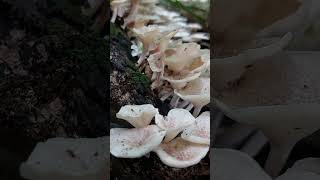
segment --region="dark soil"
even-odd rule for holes
[[[0,0],[0,105],[0,165],[0,180],[11,180],[20,179],[18,170],[20,163],[26,160],[37,142],[53,137],[97,137],[107,135],[109,127],[108,85],[109,63],[108,41],[103,38],[102,34],[107,28],[107,24],[101,26],[92,19],[81,15],[81,6],[85,2],[81,0],[59,0],[55,1],[47,0],[29,2],[20,0],[14,1]],[[106,5],[99,11],[106,12]]]

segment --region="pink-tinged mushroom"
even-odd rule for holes
[[[142,105],[128,105],[121,107],[120,111],[116,114],[116,117],[127,121],[132,125],[135,127],[144,127],[150,124],[151,121],[155,115],[159,113],[157,108],[150,104],[146,104]]]
[[[122,27],[123,28],[124,28],[130,23],[134,21],[135,17],[137,14],[139,9],[139,5],[141,1],[142,0],[130,0],[131,4],[129,5],[131,5],[129,14],[128,15],[125,19],[124,17],[124,23]]]
[[[193,115],[196,117],[200,112],[203,106],[207,105],[210,101],[210,78],[203,78],[201,77],[197,79],[188,83],[187,86],[179,90],[175,89],[174,92],[176,94],[181,98],[192,103],[194,107]]]
[[[182,131],[187,127],[191,125],[195,122],[195,118],[190,114],[190,112],[184,109],[180,109],[179,108],[175,109],[171,109],[166,117],[161,116],[163,115],[157,114],[155,117],[155,121],[158,126],[163,129],[167,131],[166,136],[164,140],[164,142],[168,142],[172,140],[174,138]]]
[[[151,125],[141,128],[135,128],[131,129],[123,128],[114,128],[110,130],[110,151],[113,156],[120,158],[137,158],[141,157],[145,155],[154,149],[159,146],[165,135],[166,131],[161,129],[155,125]]]
[[[107,169],[109,161],[109,137],[102,137],[100,138],[81,138],[77,139],[69,138],[55,138],[49,139],[45,142],[38,143],[26,162],[22,163],[20,167],[20,172],[21,176],[27,179],[34,180],[97,180],[108,179]]]
[[[185,129],[181,135],[181,139],[182,137],[183,139],[194,143],[205,144],[209,145],[210,143],[210,113],[211,112],[207,111],[201,114],[196,118],[195,123]]]
[[[197,58],[201,56],[200,53],[200,45],[199,45],[195,43],[185,43],[183,44],[182,44],[175,49],[175,52],[165,58],[164,62],[168,67],[168,69],[175,72],[179,72],[185,69],[191,65],[194,61]]]
[[[112,0],[110,3],[111,8],[113,12],[112,13],[111,21],[113,24],[118,16],[120,17],[123,17],[126,12],[129,11],[130,7],[130,2],[127,0]]]
[[[179,137],[175,139],[168,143],[162,143],[158,148],[154,150],[157,154],[162,162],[167,165],[171,167],[180,168],[185,168],[194,165],[198,163],[205,157],[209,150],[209,146],[208,145],[198,144],[183,140],[183,139]]]
[[[161,78],[164,80],[168,81],[174,89],[180,89],[186,86],[188,82],[192,81],[200,77],[201,73],[201,72],[196,73],[192,74],[193,73],[187,73],[183,74],[179,73],[171,74],[173,73],[167,73],[165,72],[163,76]]]
[[[138,61],[138,65],[142,64],[147,56],[150,50],[152,50],[156,48],[156,46],[154,42],[159,38],[160,34],[160,30],[158,29],[154,26],[146,26],[142,27],[137,29],[137,28],[132,29],[133,33],[135,33],[138,39],[142,42],[143,46],[143,50],[141,56],[140,56]]]
[[[164,71],[164,66],[161,56],[162,58],[162,53],[160,52],[156,52],[158,53],[151,54],[148,58],[147,60],[152,71],[153,72],[157,72],[159,73]]]
[[[141,55],[137,63],[140,65],[144,63],[146,58],[150,52],[151,51],[153,50],[160,51],[162,54],[169,44],[171,38],[176,34],[177,30],[172,29],[165,31],[163,31],[156,26],[154,25],[152,26],[144,26],[140,28],[133,28],[133,32],[142,43],[143,45],[143,50]]]

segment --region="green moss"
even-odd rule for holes
[[[86,69],[88,72],[94,68],[101,68],[101,71],[107,72],[108,59],[109,55],[109,44],[107,40],[103,38],[97,33],[86,29],[80,32],[63,21],[57,19],[53,19],[48,22],[47,32],[48,34],[44,40],[46,44],[50,47],[51,54],[54,54],[55,58],[68,62],[72,64],[79,64],[80,69]]]
[[[121,28],[117,25],[113,23],[110,23],[110,35],[114,37],[115,37],[120,34],[121,35],[125,36],[125,34]]]
[[[146,89],[150,87],[150,81],[148,77],[146,75],[139,72],[133,72],[131,73],[132,77],[132,78],[135,83],[138,87],[139,88],[141,88]]]

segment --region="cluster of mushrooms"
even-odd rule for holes
[[[210,102],[210,50],[201,48],[197,42],[201,40],[209,40],[206,34],[193,32],[203,28],[198,23],[187,23],[187,19],[183,17],[178,13],[169,11],[157,4],[158,0],[114,0],[110,2],[113,15],[110,22],[115,22],[118,17],[123,20],[122,28],[128,28],[128,36],[136,38],[132,42],[132,55],[139,57],[137,64],[139,70],[144,72],[152,81],[151,89],[154,90],[162,101],[170,100],[171,109],[165,117],[158,113],[158,109],[149,104],[141,105],[129,105],[123,106],[117,114],[117,118],[125,120],[135,127],[134,129],[120,128],[114,128],[110,130],[110,138],[111,154],[116,157],[125,158],[138,158],[152,151],[156,152],[163,163],[169,166],[177,168],[184,168],[198,163],[206,155],[209,150],[210,138],[210,112],[207,111],[200,114],[202,108]],[[155,125],[149,125],[153,118],[155,119]],[[189,111],[193,109],[193,116]],[[181,136],[176,138],[180,132]]]
[[[123,18],[124,23],[121,27],[129,29],[128,33],[131,37],[135,37],[132,46],[133,51],[132,56],[139,56],[137,64],[141,70],[150,78],[152,82],[151,87],[159,96],[162,101],[171,99],[170,104],[172,108],[184,108],[188,110],[193,110],[193,115],[198,116],[202,108],[210,102],[210,53],[208,49],[201,49],[201,46],[196,42],[202,40],[209,40],[207,34],[195,32],[201,28],[201,25],[196,23],[186,23],[187,19],[183,17],[178,13],[169,11],[158,5],[156,0],[113,0],[111,3],[111,8],[113,12],[113,16],[111,20],[113,23],[119,17]]]
[[[211,60],[214,74],[213,82],[214,86],[214,95],[213,100],[216,107],[221,110],[224,114],[242,125],[249,125],[256,128],[262,132],[264,136],[260,136],[248,146],[240,151],[220,148],[212,149],[214,154],[211,164],[213,168],[211,173],[215,179],[223,180],[228,179],[285,180],[306,179],[311,180],[319,178],[320,159],[309,158],[298,161],[282,175],[280,173],[286,163],[290,153],[298,141],[314,133],[320,129],[320,100],[319,63],[320,52],[314,46],[318,40],[307,37],[306,30],[310,28],[319,29],[320,1],[314,0],[302,0],[299,8],[292,14],[273,23],[258,32],[251,48],[235,56],[223,58],[215,58]],[[257,162],[252,159],[268,141],[271,147],[265,166],[265,172],[261,169]],[[230,168],[237,171],[229,173]]]
[[[170,110],[166,117],[159,114],[158,109],[149,104],[142,105],[129,105],[123,106],[117,114],[117,118],[125,120],[136,128],[112,128],[110,131],[110,151],[113,156],[121,158],[139,158],[153,151],[157,154],[163,163],[171,167],[180,168],[184,168],[199,163],[202,158],[204,158],[209,150],[210,138],[210,112],[208,111],[204,112],[196,118],[187,110],[178,108]],[[150,124],[153,118],[155,119],[155,124]],[[180,137],[176,136],[181,133]]]

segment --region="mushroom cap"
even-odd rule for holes
[[[201,51],[201,59],[206,62],[207,62],[207,67],[206,67],[204,68],[206,69],[202,70],[201,77],[210,77],[210,50],[208,49],[203,49],[199,50]]]
[[[191,73],[203,72],[207,69],[208,69],[210,65],[210,61],[205,60],[207,59],[202,59],[206,56],[202,56],[201,54],[201,56],[195,59],[192,63],[186,70],[187,70]]]
[[[166,57],[164,60],[165,64],[167,65],[169,70],[171,70],[175,72],[177,72],[181,71],[187,67],[188,67],[193,63],[194,59],[201,56],[200,53],[200,45],[199,45],[196,43],[183,43],[175,49],[175,53],[171,55]]]
[[[145,45],[143,46],[149,46],[155,39],[159,38],[160,34],[159,28],[158,30],[155,26],[142,26],[144,27],[137,28],[133,28],[132,31],[136,34],[138,39]]]
[[[195,73],[181,74],[166,74],[166,73],[160,78],[167,81],[168,81],[174,89],[180,89],[186,86],[188,82],[192,81],[200,77],[201,73],[202,72],[197,72],[199,73]]]
[[[194,143],[205,144],[209,145],[210,143],[210,113],[211,112],[207,111],[201,114],[196,118],[195,123],[185,129],[181,135],[181,139],[182,137],[183,139]]]
[[[147,60],[149,64],[150,68],[153,72],[163,72],[164,70],[164,66],[161,56],[162,58],[162,53],[160,52],[156,52],[158,53],[151,54],[148,58]]]
[[[207,78],[201,77],[199,78],[194,80],[190,82],[182,89],[175,89],[174,92],[181,98],[187,101],[189,101],[195,106],[199,106],[201,107],[209,103],[210,101],[210,78]]]
[[[174,138],[182,131],[187,127],[191,125],[195,122],[195,119],[190,112],[184,109],[177,108],[175,109],[171,109],[166,117],[161,116],[163,115],[158,114],[156,115],[155,120],[156,124],[161,128],[167,131],[166,136],[164,142],[168,142]]]
[[[128,4],[129,7],[130,5],[130,1],[126,0],[112,0],[110,3],[111,7],[120,6],[118,5]]]
[[[154,150],[157,154],[162,162],[167,165],[171,167],[180,168],[185,168],[196,164],[200,162],[206,155],[209,150],[209,146],[208,145],[198,144],[183,140],[183,139],[179,137],[175,139],[168,143],[162,143],[158,148]]]
[[[65,180],[77,180],[100,179],[107,179],[108,174],[106,170],[109,160],[109,137],[103,137],[99,138],[81,138],[77,139],[67,138],[55,138],[49,139],[45,142],[38,143],[26,162],[22,163],[20,167],[20,174],[25,178],[35,180],[58,180],[56,179]]]
[[[113,156],[121,158],[136,158],[141,157],[154,149],[159,146],[165,135],[166,131],[161,129],[155,125],[151,125],[141,128],[135,128],[131,129],[123,128],[112,128],[110,131],[110,151]]]
[[[143,105],[126,105],[122,107],[121,108],[120,110],[116,115],[117,118],[122,119],[127,121],[135,127],[144,127],[150,124],[151,121],[155,115],[159,113],[157,108],[150,104],[145,104]]]
[[[210,163],[212,168],[211,170],[212,179],[223,180],[234,180],[232,179],[241,180],[272,180],[264,171],[255,160],[254,160],[246,154],[239,151],[234,150],[230,149],[226,149],[214,148],[212,151],[212,158]]]

